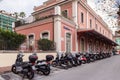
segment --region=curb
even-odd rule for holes
[[[11,71],[11,66],[6,66],[8,67],[0,67],[0,74],[6,73]]]

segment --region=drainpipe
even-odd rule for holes
[[[53,43],[54,41],[54,14],[52,18],[53,20]]]

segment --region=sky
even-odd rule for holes
[[[44,4],[42,3],[48,0],[0,0],[0,10],[4,10],[11,13],[18,12],[24,12],[28,15],[27,16],[31,14],[33,11],[34,6],[38,6],[42,4]]]
[[[15,12],[24,12],[28,15],[27,16],[31,14],[33,11],[34,6],[38,6],[44,4],[42,3],[48,0],[0,0],[0,10],[4,10],[8,12],[14,13]],[[99,0],[87,0],[89,5],[93,8],[95,7],[95,6],[94,2]]]
[[[34,6],[38,6],[42,4],[44,4],[42,3],[48,0],[0,0],[0,10],[4,10],[11,13],[18,12],[25,12],[27,15],[28,17],[33,11]],[[96,1],[94,0],[88,0],[89,3],[93,5],[91,6],[94,6],[93,1]]]
[[[95,1],[98,1],[96,0],[87,0],[88,4],[93,8],[95,8]]]

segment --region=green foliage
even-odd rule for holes
[[[26,16],[25,12],[20,12],[19,16],[22,18],[24,18]]]
[[[46,39],[40,39],[38,42],[38,47],[39,49],[44,51],[53,50],[55,49],[55,46],[53,41]]]
[[[16,12],[14,12],[14,15],[17,20],[18,18],[18,13]]]
[[[17,19],[21,17],[22,19],[26,17],[26,13],[24,12],[19,12],[21,13],[15,12],[14,11],[14,15],[16,19]]]
[[[18,34],[14,32],[0,29],[0,50],[14,50],[18,49],[21,44],[25,41],[26,37],[25,35]]]

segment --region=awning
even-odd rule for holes
[[[118,44],[112,40],[108,38],[100,33],[93,29],[89,29],[85,30],[78,29],[77,34],[80,35],[89,35],[93,36],[98,39],[106,42],[114,46],[117,46]]]

